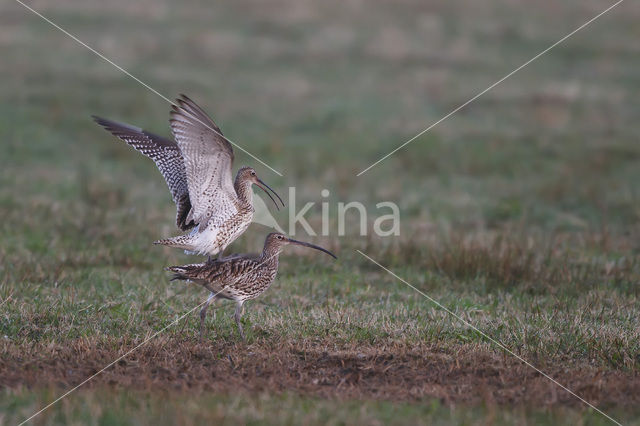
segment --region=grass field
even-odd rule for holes
[[[207,339],[199,344],[197,310],[36,418],[34,424],[166,424],[234,423],[382,424],[612,424],[603,417],[357,253],[359,249],[624,424],[640,424],[640,78],[640,7],[627,1],[361,177],[355,174],[612,4],[604,1],[520,2],[506,0],[464,1],[300,1],[296,0],[207,2],[62,0],[29,4],[169,98],[185,92],[206,108],[227,136],[284,174],[281,178],[236,149],[236,165],[253,165],[265,181],[283,196],[295,185],[297,206],[317,202],[306,218],[319,231],[322,200],[330,203],[330,235],[310,238],[297,228],[296,237],[336,251],[338,262],[298,249],[282,255],[278,280],[266,295],[248,304],[244,320],[248,342],[240,341],[227,304],[207,324]],[[207,294],[198,287],[170,281],[164,267],[194,261],[178,251],[151,246],[153,240],[175,234],[173,204],[154,165],[92,123],[92,113],[168,134],[169,104],[11,0],[0,5],[0,140],[0,418],[0,423],[16,424],[201,303]],[[357,216],[349,216],[348,236],[337,237],[337,202],[359,201],[368,206],[370,226],[378,214],[375,203],[393,200],[401,209],[400,237],[358,236]],[[239,252],[259,250],[269,229],[255,224],[230,248]],[[285,226],[286,210],[273,215]]]

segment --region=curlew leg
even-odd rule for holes
[[[208,298],[200,312],[200,342],[202,342],[203,338],[205,321],[207,312],[207,310],[210,304],[215,301],[216,297],[216,295],[212,293]],[[215,311],[214,313],[214,318],[215,316]]]
[[[219,261],[224,259],[224,249],[222,249],[218,254],[217,259],[215,260],[219,260]]]
[[[238,329],[243,341],[247,341],[246,340],[241,323],[241,319],[243,312],[243,301],[238,301],[236,308],[234,317],[237,325]]]
[[[225,250],[221,250],[216,258],[216,260],[222,260],[224,259],[223,252]],[[208,255],[207,263],[211,263],[213,260],[212,256],[210,255]]]

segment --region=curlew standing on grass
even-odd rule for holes
[[[185,95],[181,95],[173,106],[170,122],[175,141],[158,136],[139,128],[94,116],[95,122],[154,161],[167,183],[177,208],[176,225],[183,231],[192,229],[190,233],[158,241],[154,243],[182,249],[191,253],[213,255],[219,254],[246,230],[254,216],[252,184],[264,190],[278,207],[277,201],[269,194],[270,189],[284,206],[282,199],[268,185],[258,178],[256,171],[250,167],[242,167],[238,171],[234,182],[232,178],[233,149],[216,124],[199,106]]]
[[[280,233],[272,233],[267,236],[262,253],[254,255],[238,254],[215,260],[210,260],[204,263],[170,267],[166,269],[175,273],[172,280],[185,280],[194,282],[201,285],[212,293],[209,297],[200,313],[200,340],[203,336],[205,319],[209,305],[217,299],[228,299],[236,302],[235,320],[243,341],[245,337],[240,321],[243,311],[244,301],[256,298],[268,289],[276,277],[278,266],[278,258],[284,247],[289,244],[295,244],[313,248],[324,252],[335,258],[337,257],[322,247],[292,239]]]

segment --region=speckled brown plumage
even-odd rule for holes
[[[181,95],[173,106],[170,122],[175,141],[158,136],[136,127],[96,117],[93,118],[106,129],[154,161],[167,182],[177,207],[177,226],[182,230],[194,229],[188,234],[157,241],[154,243],[183,249],[189,252],[212,255],[220,253],[246,230],[253,218],[252,184],[261,187],[278,206],[267,190],[268,186],[258,178],[255,170],[249,167],[240,168],[233,182],[232,178],[233,150],[231,145],[211,118],[194,102],[185,95]]]
[[[294,244],[310,247],[325,252],[335,258],[333,254],[321,247],[291,239],[280,233],[272,233],[267,236],[262,253],[253,255],[247,254],[237,254],[220,259],[210,260],[204,263],[170,267],[167,269],[175,273],[172,280],[187,280],[201,285],[209,290],[211,294],[201,312],[201,337],[203,332],[204,322],[208,305],[217,299],[226,299],[235,301],[237,305],[235,316],[240,333],[244,340],[244,335],[240,321],[243,303],[247,300],[254,299],[267,290],[275,279],[277,273],[279,256],[285,245]]]

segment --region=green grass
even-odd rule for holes
[[[236,149],[237,164],[255,165],[261,177],[284,196],[289,185],[297,187],[297,205],[316,202],[307,219],[319,231],[321,190],[328,188],[333,210],[338,201],[362,201],[374,220],[376,202],[391,200],[402,208],[400,238],[356,237],[357,218],[349,217],[349,237],[336,237],[337,218],[332,210],[331,235],[315,239],[340,255],[336,262],[299,251],[283,255],[278,279],[267,295],[249,304],[244,321],[250,344],[265,348],[272,341],[296,342],[330,338],[335,347],[433,344],[453,351],[468,344],[480,351],[500,352],[477,334],[356,253],[358,248],[539,367],[552,369],[563,364],[633,376],[640,373],[640,224],[639,68],[637,9],[624,4],[359,178],[355,174],[606,7],[583,2],[523,4],[493,0],[471,5],[466,2],[379,2],[369,5],[281,0],[275,6],[250,2],[83,2],[68,0],[34,7],[170,98],[183,91],[203,105],[230,138],[285,174],[281,179]],[[0,161],[0,349],[6,355],[25,348],[65,345],[92,338],[108,342],[135,341],[165,326],[202,301],[205,292],[181,283],[169,283],[164,267],[194,260],[175,251],[152,247],[149,242],[175,233],[170,197],[154,165],[108,135],[89,119],[93,113],[167,134],[168,104],[13,2],[0,6],[0,42],[5,66],[0,69],[0,137],[3,151]],[[207,421],[293,423],[409,422],[599,424],[603,419],[579,406],[557,404],[544,412],[529,406],[482,406],[431,402],[356,401],[306,396],[221,393],[179,394],[167,405],[165,395],[98,388],[79,392],[49,412],[42,423],[195,423]],[[13,423],[62,392],[43,383],[31,390],[6,387],[0,410],[3,421]],[[238,340],[228,306],[207,323],[209,338],[231,344]],[[255,225],[232,247],[234,251],[257,251],[269,229]],[[166,331],[168,337],[197,339],[197,315]],[[608,407],[622,419],[632,420],[627,404]],[[287,221],[286,211],[274,214],[282,225]],[[298,229],[298,239],[312,240]]]
[[[370,424],[473,425],[497,424],[502,425],[531,423],[536,424],[575,425],[606,425],[610,423],[595,412],[577,412],[563,408],[548,410],[519,407],[500,409],[494,406],[479,406],[464,410],[451,409],[435,401],[427,404],[415,404],[363,401],[354,400],[341,402],[312,398],[302,398],[289,394],[273,396],[267,394],[223,396],[176,397],[166,393],[148,394],[128,391],[118,392],[107,389],[99,389],[73,395],[44,414],[35,424],[137,425],[142,424],[169,425],[180,424],[186,425],[197,424],[321,424],[344,425]],[[56,395],[52,390],[35,393],[19,392],[10,399],[0,403],[3,411],[20,415],[3,418],[7,423],[21,420]]]

